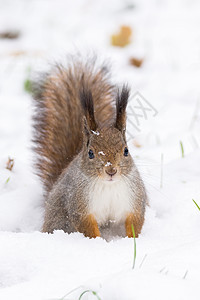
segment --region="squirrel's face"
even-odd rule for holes
[[[129,175],[133,166],[133,161],[129,153],[125,138],[126,118],[126,110],[129,94],[129,89],[124,85],[122,89],[116,96],[116,118],[112,126],[108,128],[100,129],[96,121],[92,95],[91,91],[84,88],[80,94],[80,98],[84,113],[83,122],[84,142],[83,140],[82,162],[83,166],[82,170],[87,173],[86,175],[90,177],[99,178],[107,182],[111,182],[116,181],[123,177]]]
[[[127,176],[130,172],[133,166],[133,161],[128,149],[126,142],[123,135],[118,129],[114,128],[110,128],[101,130],[91,131],[90,137],[84,147],[83,152],[83,158],[84,170],[86,170],[88,176],[97,177],[105,181],[110,182],[114,182],[120,180],[123,176]]]

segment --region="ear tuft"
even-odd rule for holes
[[[130,92],[130,90],[128,86],[127,85],[123,85],[121,92],[119,89],[118,92],[116,102],[116,120],[115,127],[121,131],[122,132],[124,132],[126,127],[126,109]]]
[[[83,88],[80,92],[80,100],[87,123],[89,127],[89,129],[95,131],[97,128],[97,124],[94,115],[94,110],[93,99],[91,91],[83,87]]]

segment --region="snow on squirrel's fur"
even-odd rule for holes
[[[198,102],[200,92],[197,54],[200,50],[198,39],[198,28],[200,5],[199,1],[184,1],[176,3],[171,0],[164,0],[158,5],[157,1],[135,0],[133,5],[119,0],[113,1],[94,1],[90,6],[86,0],[67,2],[63,0],[56,2],[19,1],[15,2],[9,0],[0,8],[1,31],[16,27],[21,34],[20,39],[12,40],[1,39],[0,55],[1,69],[0,134],[1,138],[0,157],[0,245],[0,299],[13,300],[26,300],[59,299],[72,290],[77,289],[65,298],[77,299],[84,290],[94,290],[102,300],[156,299],[199,300],[200,244],[199,236],[200,214],[192,199],[200,204],[199,170],[200,152],[200,128]],[[119,82],[127,81],[131,86],[133,93],[139,91],[158,111],[157,117],[142,121],[141,130],[134,138],[140,147],[133,147],[133,139],[129,142],[128,147],[136,162],[147,187],[150,206],[148,207],[144,226],[141,235],[136,241],[137,252],[135,269],[131,270],[134,252],[133,240],[127,238],[111,237],[105,227],[105,235],[108,241],[102,238],[88,239],[78,232],[68,235],[61,231],[56,231],[51,236],[40,232],[43,221],[43,194],[41,184],[31,168],[33,157],[31,151],[31,96],[23,90],[24,83],[29,77],[30,70],[35,72],[46,68],[47,62],[62,55],[65,51],[73,53],[75,44],[81,53],[87,48],[97,49],[101,57],[110,57],[114,65],[113,73]],[[115,48],[109,45],[110,37],[125,23],[131,27],[134,33],[132,43],[125,48]],[[130,56],[144,57],[143,65],[138,69],[128,65]],[[9,155],[15,163],[12,172],[5,168]],[[161,189],[161,154],[163,154],[163,176]],[[99,191],[94,191],[94,211]],[[184,148],[184,158],[181,151],[180,140]],[[94,299],[94,295],[88,293],[88,299]],[[24,16],[31,12],[29,19]]]

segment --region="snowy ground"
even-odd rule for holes
[[[0,40],[0,231],[0,300],[36,300],[61,299],[66,293],[76,289],[64,299],[77,299],[84,290],[94,290],[102,300],[113,300],[173,299],[178,300],[199,299],[200,269],[200,212],[192,201],[193,198],[200,205],[200,113],[199,109],[200,103],[200,3],[196,0],[167,0],[109,1],[85,0],[68,1],[0,0],[0,31],[15,29],[21,32],[20,38],[15,40]],[[150,206],[147,210],[146,220],[142,233],[137,241],[136,269],[132,269],[134,248],[132,239],[120,238],[108,242],[102,239],[90,240],[78,233],[69,235],[59,231],[51,235],[40,233],[43,216],[42,188],[38,179],[33,175],[32,164],[33,156],[30,149],[32,108],[30,95],[24,91],[24,82],[31,73],[45,68],[48,61],[63,58],[65,53],[72,53],[78,50],[86,52],[91,49],[99,53],[101,58],[110,58],[113,63],[113,78],[120,82],[127,81],[131,85],[133,93],[139,91],[158,112],[157,116],[142,122],[140,130],[135,139],[130,141],[129,146],[145,181],[148,190]],[[130,25],[133,30],[132,44],[124,48],[111,47],[110,36],[118,31],[121,25]],[[128,64],[131,56],[144,57],[144,64],[138,69]],[[8,157],[14,158],[15,164],[12,172],[5,168]],[[98,299],[94,294],[87,293],[81,299]],[[184,158],[181,153],[180,140],[184,149]],[[161,169],[161,155],[164,163]],[[140,148],[133,146],[140,143]]]

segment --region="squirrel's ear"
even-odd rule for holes
[[[91,135],[90,131],[87,121],[86,117],[84,115],[83,120],[83,131],[85,139],[87,142],[87,144],[90,138],[90,133]]]
[[[119,130],[124,134],[125,134],[126,126],[126,109],[130,92],[130,90],[127,85],[123,85],[122,89],[120,92],[118,89],[118,92],[116,102],[116,120],[115,127]]]
[[[94,116],[94,112],[93,99],[92,94],[90,90],[85,90],[87,89],[83,88],[80,93],[80,99],[83,110],[85,116],[84,127],[86,123],[88,128],[89,126],[89,130],[96,131],[97,127],[97,124]]]

